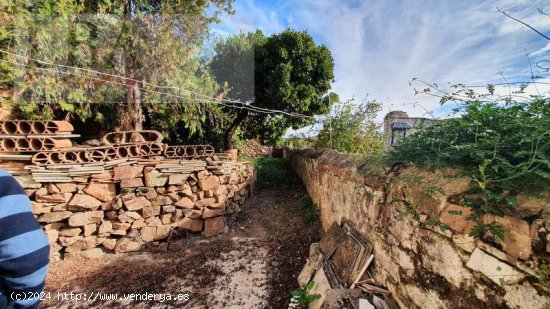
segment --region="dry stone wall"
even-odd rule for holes
[[[245,141],[246,144],[243,149],[239,150],[241,151],[240,156],[249,158],[253,158],[269,156],[272,152],[272,147],[267,147],[269,146],[262,145],[261,141],[257,139],[253,139]]]
[[[38,183],[29,175],[15,176],[31,198],[33,212],[48,236],[51,246],[51,255],[53,259],[77,257],[87,257],[92,258],[108,252],[122,253],[141,250],[146,244],[166,249],[166,241],[174,230],[179,230],[202,234],[208,238],[223,233],[225,225],[225,215],[237,211],[251,191],[255,180],[254,167],[246,162],[228,166],[223,173],[218,173],[210,165],[217,163],[208,158],[202,169],[188,173],[165,173],[155,167],[141,164],[133,164],[114,167],[110,179],[95,181],[92,176],[90,182]]]
[[[442,173],[430,173],[409,168],[401,171],[398,176],[371,165],[359,163],[350,156],[326,150],[287,151],[288,157],[305,184],[312,199],[319,207],[322,225],[325,232],[334,222],[351,224],[373,246],[375,255],[373,273],[376,282],[385,286],[392,292],[392,296],[402,308],[550,308],[550,292],[547,284],[541,284],[537,279],[541,257],[548,257],[548,199],[537,199],[521,198],[517,212],[526,216],[486,218],[499,221],[505,231],[504,241],[493,242],[472,238],[467,235],[473,224],[466,219],[470,209],[456,203],[457,197],[466,191],[470,183],[469,179]],[[425,225],[427,218],[434,218],[449,226],[449,231]],[[412,204],[416,216],[406,215]]]

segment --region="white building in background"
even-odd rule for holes
[[[384,132],[384,147],[387,148],[397,144],[400,141],[415,133],[419,128],[431,125],[434,120],[426,118],[418,117],[409,117],[407,113],[402,111],[390,111],[384,118],[384,124],[383,128]]]

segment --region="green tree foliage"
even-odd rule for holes
[[[286,30],[281,33],[266,37],[260,31],[250,34],[240,34],[221,41],[217,44],[216,53],[210,63],[211,70],[217,81],[228,86],[227,98],[240,101],[249,106],[312,116],[327,113],[337,97],[329,92],[334,77],[333,70],[334,64],[330,51],[323,45],[316,45],[313,39],[308,33],[303,31]],[[248,138],[260,138],[271,143],[279,139],[288,127],[298,128],[312,123],[312,119],[254,112],[243,109],[232,115],[233,121],[225,131],[225,145],[227,149],[232,149],[232,138],[237,128],[242,123]]]
[[[376,101],[365,101],[359,104],[353,100],[337,105],[334,111],[334,116],[324,121],[323,126],[317,140],[316,146],[320,148],[326,148],[348,153],[354,153],[366,155],[376,155],[381,153],[382,149],[382,134],[379,129],[380,125],[375,122],[375,117],[381,110],[381,104]]]
[[[481,222],[484,214],[501,215],[512,212],[517,205],[514,196],[519,193],[533,193],[550,187],[550,98],[537,97],[527,102],[514,102],[510,100],[500,103],[479,100],[479,98],[461,104],[457,111],[461,117],[437,121],[432,127],[426,128],[407,138],[390,152],[389,157],[392,162],[400,161],[430,168],[454,167],[459,168],[477,183],[463,199],[464,203],[470,206],[475,211],[469,218],[479,223],[471,232],[473,236],[480,236],[488,231],[494,236],[502,238],[502,232],[497,223]]]
[[[183,139],[179,133],[182,128],[189,134],[200,134],[204,125],[212,115],[222,113],[217,104],[206,104],[203,98],[183,89],[212,96],[217,92],[217,84],[204,69],[198,57],[199,48],[208,32],[209,26],[221,12],[231,12],[231,0],[171,1],[122,0],[116,1],[83,1],[79,0],[47,1],[0,0],[0,7],[7,15],[0,24],[0,46],[15,53],[57,64],[80,67],[123,76],[127,79],[94,74],[87,71],[56,67],[3,54],[3,58],[11,62],[19,62],[23,67],[2,61],[0,72],[0,79],[14,89],[13,101],[26,118],[72,118],[78,121],[97,121],[96,125],[109,122],[121,128],[140,128],[143,122],[149,127],[160,129],[172,139]],[[158,84],[164,88],[152,87]]]

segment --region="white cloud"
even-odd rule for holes
[[[395,1],[381,0],[361,1],[291,0],[269,5],[259,1],[255,3],[251,0],[236,1],[237,15],[225,20],[238,30],[258,27],[268,34],[280,31],[287,27],[308,30],[318,41],[328,46],[335,60],[335,82],[332,87],[344,99],[354,96],[360,99],[367,95],[383,103],[384,113],[392,109],[401,109],[413,116],[421,116],[425,114],[424,108],[444,112],[439,106],[437,99],[429,96],[414,96],[414,87],[423,88],[418,82],[410,88],[409,81],[414,77],[444,85],[448,82],[452,83],[483,84],[494,82],[503,82],[500,72],[510,81],[529,80],[530,72],[526,51],[530,55],[532,63],[536,63],[538,57],[550,56],[544,53],[549,47],[546,40],[529,29],[497,12],[498,7],[536,27],[541,31],[550,31],[550,17],[539,14],[538,10],[548,2],[539,0],[473,1]],[[248,26],[238,22],[240,13],[254,18],[248,18]],[[413,106],[412,102],[417,102],[424,107]],[[536,91],[531,86],[528,91]]]

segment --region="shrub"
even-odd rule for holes
[[[470,219],[479,223],[470,233],[474,236],[480,236],[488,230],[492,235],[502,238],[502,234],[496,224],[481,223],[481,217],[485,214],[502,215],[513,210],[517,203],[513,196],[519,193],[535,193],[550,187],[550,100],[546,98],[536,98],[529,102],[521,103],[514,102],[498,103],[476,101],[465,103],[456,111],[462,113],[462,117],[443,120],[435,123],[432,127],[424,129],[406,139],[389,152],[391,162],[399,161],[433,169],[447,167],[458,167],[474,180],[476,185],[462,201],[475,211]]]
[[[360,104],[356,104],[351,100],[335,107],[335,115],[324,122],[316,144],[317,147],[322,148],[333,149],[341,152],[368,155],[373,155],[380,154],[382,150],[382,134],[379,129],[380,125],[376,124],[374,120],[377,114],[381,109],[381,104],[375,101],[365,101]]]

